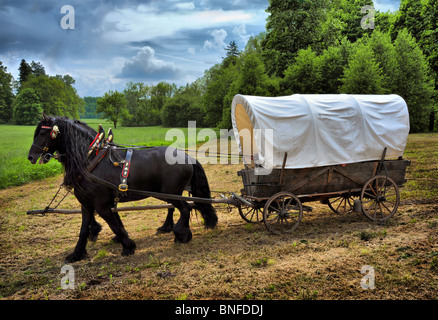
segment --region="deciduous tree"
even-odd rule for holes
[[[117,124],[121,119],[128,118],[131,116],[128,111],[127,106],[127,102],[124,94],[117,91],[111,91],[106,92],[105,95],[97,100],[97,112],[103,113],[103,117],[113,122],[115,130],[117,128]]]

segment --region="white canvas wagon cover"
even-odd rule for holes
[[[396,158],[403,155],[409,132],[409,115],[406,103],[399,95],[306,95],[296,94],[291,96],[275,97],[265,97],[242,95],[236,95],[232,102],[231,115],[234,134],[240,151],[244,156],[244,163],[250,165],[255,158],[263,167],[282,168],[284,154],[288,152],[285,168],[301,168],[353,163],[380,159],[385,147],[387,147],[386,158]],[[250,132],[252,149],[245,144],[245,133]],[[253,157],[248,157],[248,149]],[[264,129],[272,129],[270,132]]]

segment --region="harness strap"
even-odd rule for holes
[[[91,173],[94,169],[106,155],[108,151],[108,148],[102,148],[97,151],[98,152],[97,154],[89,164],[87,167],[88,172],[90,172]]]
[[[120,180],[119,191],[124,192],[126,192],[128,189],[127,181],[128,179],[133,151],[132,149],[128,149],[126,155],[123,168],[122,169]]]

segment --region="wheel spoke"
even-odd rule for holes
[[[385,204],[384,202],[381,202],[381,205],[390,213],[388,214],[392,214],[392,211],[394,210],[389,209]]]
[[[368,195],[366,196],[372,199],[375,199],[376,197],[376,195],[372,195],[366,192],[364,192],[364,195]]]
[[[275,223],[278,219],[279,221],[280,215],[276,215],[272,214],[272,215],[270,213],[270,216],[273,216],[275,217],[269,220],[267,219],[271,225],[272,224]]]
[[[376,195],[376,198],[378,194],[376,192],[373,187],[371,183],[370,182],[369,187],[374,194],[375,197]]]
[[[330,201],[331,199],[330,200],[329,198],[330,204],[334,204],[335,203],[344,197],[341,196],[337,198],[336,198],[332,201]]]
[[[255,223],[260,222],[263,218],[263,213],[262,208],[261,208],[257,206],[249,206],[243,205],[245,206],[239,206],[238,209],[239,213],[243,220],[244,220],[249,223]],[[261,214],[262,216],[259,215]]]
[[[336,210],[337,211],[339,212],[339,209],[343,202],[343,198],[342,198],[337,207]]]

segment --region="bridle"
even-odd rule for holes
[[[48,147],[50,140],[49,138],[46,143],[44,147],[39,146],[34,143],[32,143],[32,147],[36,148],[39,151],[41,151],[41,157],[44,157],[44,160],[47,162],[52,158],[58,159],[58,155],[54,155],[50,153],[48,153],[49,147]],[[60,133],[58,126],[54,125],[53,127],[49,126],[43,126],[39,127],[42,129],[47,129],[51,130],[49,136],[53,141],[57,138]]]

